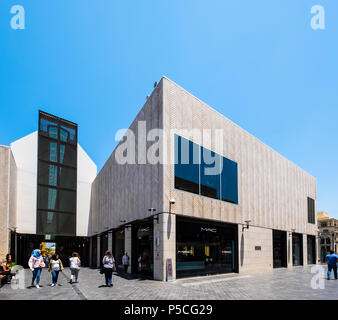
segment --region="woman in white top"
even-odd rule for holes
[[[103,268],[105,276],[106,285],[107,287],[111,287],[113,286],[112,281],[112,273],[115,268],[115,260],[113,256],[112,255],[111,251],[106,251],[106,253],[102,260]]]
[[[71,259],[70,257],[69,259],[70,261],[70,267],[71,275],[70,282],[72,285],[73,281],[74,280],[77,284],[78,280],[78,275],[80,268],[81,263],[80,258],[78,253],[74,252],[73,251]]]

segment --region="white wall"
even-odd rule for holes
[[[36,219],[37,197],[37,171],[38,133],[37,131],[10,144],[13,156],[17,165],[17,232],[21,233],[36,234]],[[84,151],[80,145],[78,145],[78,156],[77,163],[78,167],[77,176],[77,217],[76,236],[88,236],[88,226],[90,218],[91,185],[97,174],[97,167]]]
[[[38,135],[37,131],[36,131],[14,142],[10,145],[17,168],[17,233],[27,233],[32,234],[36,233],[36,225],[37,179],[37,157]]]
[[[78,143],[77,166],[77,217],[76,236],[89,236],[90,207],[91,209],[91,186],[97,174],[97,167],[93,161],[89,157],[85,152],[82,147]]]

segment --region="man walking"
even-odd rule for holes
[[[334,254],[334,251],[331,250],[329,255],[326,256],[326,258],[328,266],[328,271],[327,276],[329,281],[331,277],[332,268],[334,272],[334,276],[336,280],[337,278],[337,265],[338,255]]]
[[[126,251],[122,259],[122,261],[124,268],[124,272],[127,273],[129,264],[129,257]]]

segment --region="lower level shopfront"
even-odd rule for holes
[[[122,257],[126,251],[130,259],[129,262],[128,273],[164,281],[171,278],[168,272],[168,268],[174,269],[172,279],[221,274],[246,272],[248,264],[257,265],[267,271],[271,271],[275,268],[284,268],[316,263],[316,237],[312,235],[306,235],[289,231],[268,229],[251,226],[247,228],[242,225],[189,217],[170,213],[167,217],[171,216],[171,228],[168,224],[163,224],[161,230],[161,218],[151,217],[126,224],[117,229],[107,231],[91,238],[91,266],[95,268],[99,267],[106,250],[111,250],[115,258],[118,272],[125,272],[122,263]],[[262,242],[259,236],[253,239],[249,235],[255,233],[267,235]],[[169,238],[170,231],[174,237]]]

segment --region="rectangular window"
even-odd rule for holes
[[[76,192],[73,191],[59,190],[59,211],[68,212],[76,212]]]
[[[200,193],[201,195],[217,199],[220,199],[221,190],[220,187],[220,179],[222,170],[221,165],[221,159],[219,155],[207,149],[202,147],[201,150],[201,154],[200,177]]]
[[[63,188],[71,189],[75,190],[76,188],[77,179],[76,178],[76,170],[72,168],[60,167],[59,170],[59,178],[60,184],[59,186]]]
[[[308,201],[308,223],[315,224],[315,200],[311,198],[308,197],[307,199]]]
[[[174,138],[175,160],[174,170],[175,182],[175,188],[212,198],[238,204],[238,172],[237,163],[219,155],[219,154],[200,146],[175,134]]]
[[[221,199],[225,201],[231,202],[235,204],[238,204],[238,168],[237,163],[226,158],[223,158],[223,164],[221,178],[221,187],[222,195]]]
[[[76,149],[74,146],[62,144],[60,146],[59,160],[60,164],[68,165],[69,166],[76,167],[77,158],[77,154]]]
[[[37,233],[41,234],[72,235],[76,235],[76,211],[77,165],[77,125],[68,121],[59,118],[40,111],[39,116],[38,155],[38,170],[37,229]]]
[[[39,184],[54,186],[57,186],[57,166],[45,163],[46,162],[39,161]]]
[[[179,136],[175,135],[175,188],[197,194],[199,194],[199,147],[194,143],[190,141]]]
[[[57,189],[40,186],[39,185],[38,198],[38,207],[39,209],[52,210],[57,210],[57,196],[58,192]]]
[[[42,160],[50,162],[57,162],[58,160],[57,153],[58,155],[57,146],[57,142],[54,142],[54,141],[47,138],[41,137],[39,137],[39,159]]]

